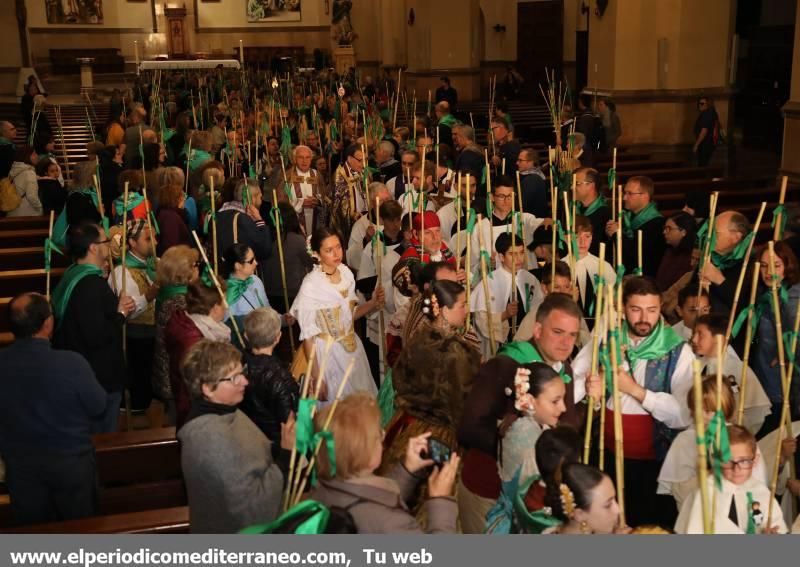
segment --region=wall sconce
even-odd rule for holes
[[[500,24],[498,23],[493,26],[494,31],[499,33],[503,32],[502,33],[506,32],[506,27],[504,24]]]

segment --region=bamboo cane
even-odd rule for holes
[[[380,371],[380,376],[385,376],[386,366],[386,354],[388,346],[385,339],[385,323],[384,308],[382,307],[378,313],[379,333],[379,357],[381,366]],[[382,273],[383,243],[379,239],[373,250],[375,257],[376,277],[376,286],[382,286]],[[376,231],[381,230],[380,226],[380,199],[376,195],[375,199],[376,221]]]
[[[555,285],[557,252],[557,215],[558,201],[553,178],[553,153],[548,146],[549,174],[551,204],[551,214],[553,223],[552,230],[551,257],[551,287]]]
[[[623,224],[622,209],[623,204],[622,193],[623,188],[621,184],[618,188],[618,217],[619,225],[616,233],[617,249],[617,270],[620,266],[624,266],[622,239],[622,222]],[[617,326],[621,328],[622,314],[622,294],[623,286],[620,281],[620,285],[617,285],[615,289],[616,297],[616,310]]]
[[[638,275],[643,275],[643,261],[642,238],[642,231],[637,229],[637,259]]]
[[[755,305],[758,287],[758,281],[760,274],[760,262],[755,262],[753,268],[753,273],[750,293],[749,310],[746,325],[746,330],[744,351],[742,359],[743,364],[740,382],[738,406],[737,411],[737,419],[736,423],[741,426],[744,418],[744,405],[747,387],[748,377],[749,361],[752,339],[752,328],[751,324],[754,315]]]
[[[400,89],[402,74],[402,68],[398,68],[398,80],[396,90],[395,104],[393,118],[392,127],[393,133],[396,128],[398,108],[400,101]]]
[[[698,266],[698,273],[700,277],[703,270],[710,258],[712,250],[711,249],[712,235],[715,230],[716,210],[718,192],[713,192],[710,197],[710,213],[707,228],[706,239],[701,260]],[[703,289],[708,287],[707,284],[703,284],[702,278],[700,278],[700,284],[698,287],[698,292],[696,302],[698,306],[699,304]]]
[[[210,176],[210,206],[211,216],[210,220],[211,224],[212,251],[213,257],[213,263],[214,271],[218,274],[218,253],[217,228],[215,214],[216,209],[215,196],[215,183],[214,176]]]
[[[511,225],[511,250],[508,252],[512,254],[511,286],[510,299],[510,303],[516,303],[517,299],[517,286],[516,275],[517,271],[521,267],[516,266],[513,260],[514,256],[516,253],[516,243],[515,208],[515,201],[512,194]],[[515,313],[512,318],[511,323],[511,334],[512,338],[516,334],[517,320],[517,314]],[[523,254],[524,252],[524,245],[523,247]]]
[[[274,212],[274,222],[276,230],[276,237],[281,273],[281,280],[283,288],[283,293],[285,313],[289,314],[290,310],[290,306],[288,298],[288,294],[283,245],[281,237],[281,225],[282,221],[280,212],[277,206],[277,192],[273,188]],[[295,350],[295,346],[292,327],[288,328],[292,354]]]
[[[486,313],[488,325],[491,357],[494,357],[496,353],[496,342],[494,334],[492,311],[490,288],[489,289],[486,261],[483,255],[484,245],[482,231],[480,227],[481,221],[481,215],[478,215],[478,242],[480,254],[479,258],[484,297],[486,308]]]
[[[292,447],[286,485],[284,493],[283,508],[285,512],[288,508],[292,484],[292,480],[294,476],[297,454],[297,447],[296,442]],[[316,342],[312,342],[306,373],[306,379],[304,380],[301,392],[301,399],[306,399],[310,381],[310,376],[312,371],[315,358],[316,348]]]
[[[779,209],[775,217],[775,223],[773,240],[777,242],[783,238],[781,227],[783,214]],[[788,177],[784,175],[781,182],[781,187],[779,197],[779,206],[784,206],[788,181]]]
[[[599,279],[598,288],[596,292],[596,313],[592,341],[592,354],[590,366],[590,376],[594,376],[598,374],[598,365],[600,334],[601,322],[603,321],[604,293],[605,283],[603,277],[603,269],[605,262],[605,243],[599,243],[599,256],[600,260],[598,273]],[[592,427],[595,402],[591,396],[588,396],[587,412],[584,443],[583,463],[588,465],[591,446]],[[602,405],[599,411],[603,411]]]
[[[745,277],[748,263],[755,243],[756,234],[762,220],[766,207],[766,202],[762,202],[756,222],[753,226],[753,233],[745,255],[743,259],[743,263],[740,272],[729,318],[726,333],[726,343],[731,334],[741,293],[741,291]]]
[[[472,284],[471,269],[471,247],[472,235],[467,233],[466,238],[466,256],[465,260],[466,278],[466,302],[468,309],[466,323],[466,328],[469,329],[471,321],[471,310],[469,310]],[[466,202],[467,220],[469,217],[471,208],[470,175],[468,172],[466,178],[466,193],[465,191]],[[476,177],[476,186],[478,181]],[[477,230],[480,230],[479,225]]]
[[[457,218],[456,221],[457,226],[456,237],[456,268],[459,272],[461,268],[461,258],[462,254],[461,249],[462,236],[461,232],[462,200],[461,194],[462,188],[462,175],[460,171],[457,176],[457,184],[458,184],[454,206]],[[470,189],[467,186],[467,191]]]
[[[216,273],[210,268],[212,267],[206,253],[196,232],[197,231],[192,231],[192,235],[205,264],[209,267],[210,276],[220,296],[221,303],[226,310],[230,308]],[[232,314],[230,319],[238,340],[243,347],[246,345],[235,318]]]
[[[192,156],[192,143],[193,135],[190,135],[189,137],[186,163],[184,192],[188,194],[189,189],[190,167]],[[143,177],[145,174],[145,168],[143,160],[142,169]]]
[[[724,350],[723,352],[724,338],[720,335],[715,335],[716,367],[715,375],[716,385],[716,397],[715,412],[721,413],[722,407],[722,386],[723,382]],[[714,490],[712,494],[711,515],[711,532],[714,533],[715,518],[717,506],[717,495],[718,491]],[[721,428],[726,426],[723,422],[717,430],[714,441],[715,451],[712,456],[721,454]],[[695,392],[696,397],[702,398],[702,390]]]
[[[771,286],[772,303],[775,317],[778,352],[778,359],[780,374],[784,388],[784,401],[781,418],[779,423],[777,437],[777,447],[770,485],[770,498],[768,508],[766,527],[770,528],[772,524],[773,505],[776,493],[780,466],[781,448],[789,406],[786,388],[786,372],[785,355],[783,339],[783,329],[778,289],[779,283],[776,277],[775,264],[774,242],[770,240],[768,244],[769,264],[769,272],[772,279]]]
[[[351,374],[356,358],[352,358],[346,370],[337,392],[336,397],[326,417],[322,430],[328,431],[331,422],[342,396],[342,394]],[[316,444],[310,461],[303,474],[302,481],[299,487],[292,505],[296,505],[299,501],[304,491],[312,471],[316,463],[316,459],[323,440],[319,439]]]
[[[524,246],[528,242],[525,233],[524,213],[522,203],[522,191],[519,171],[517,170],[516,174],[517,190],[517,203],[520,222],[519,221],[520,235]],[[528,269],[529,266],[528,261],[527,247],[524,256],[524,262],[523,269]]]
[[[567,227],[566,233],[567,259],[570,270],[570,281],[574,283],[576,282],[575,264],[574,259],[572,243],[572,237],[571,230],[572,222],[570,214],[570,210],[567,192],[562,193],[565,209],[565,219]],[[553,279],[553,284],[556,282]]]
[[[151,241],[153,257],[157,259],[156,242],[155,233],[153,230],[151,216],[151,210],[149,201],[147,195],[147,179],[144,164],[144,160],[142,160],[143,188],[143,194],[146,212],[146,220],[151,236]],[[143,136],[142,127],[140,124],[139,129],[140,146],[143,145]],[[127,218],[127,211],[123,211],[126,218]]]
[[[610,355],[613,372],[612,389],[614,421],[615,457],[616,487],[620,513],[620,525],[626,525],[625,511],[624,484],[624,454],[621,400],[618,376],[619,362],[617,358],[617,340],[612,332],[610,336]],[[609,326],[612,331],[617,329],[617,317],[609,316]],[[611,314],[611,310],[607,309],[607,313]]]
[[[127,268],[126,264],[127,252],[127,240],[128,236],[127,227],[127,216],[123,214],[122,225],[121,267],[121,275],[122,279],[121,286],[121,296],[127,295]],[[130,390],[127,386],[124,390],[124,400],[126,411],[126,427],[127,431],[132,431]],[[122,338],[123,356],[127,365],[127,316],[122,326]],[[123,211],[127,211],[129,196],[129,182],[125,181],[123,200]]]
[[[47,260],[47,264],[48,268],[46,271],[46,297],[49,302],[50,297],[51,279],[51,271],[49,268],[50,263],[52,254],[52,249],[48,246],[46,252],[48,256]],[[48,242],[52,242],[54,219],[54,212],[52,209],[50,212],[49,219]]]
[[[705,443],[696,443],[697,455],[697,462],[698,480],[700,491],[702,507],[704,534],[713,534],[712,522],[713,522],[709,509],[708,488],[707,476],[708,474],[707,467],[707,453]],[[702,362],[696,359],[693,362],[694,388],[694,413],[696,433],[696,437],[699,441],[705,438],[705,430],[702,389]]]

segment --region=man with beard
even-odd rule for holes
[[[531,341],[508,343],[491,359],[482,365],[464,404],[463,417],[458,429],[458,442],[465,452],[461,479],[458,485],[457,496],[463,533],[483,533],[486,523],[486,515],[500,495],[501,485],[497,463],[499,435],[498,422],[514,408],[514,379],[518,367],[536,361],[545,363],[561,374],[566,384],[565,403],[567,410],[560,420],[579,429],[585,419],[583,405],[577,407],[574,402],[571,374],[567,361],[572,354],[579,334],[582,314],[576,303],[567,295],[555,293],[546,297],[538,309]]]
[[[627,523],[632,526],[647,524],[673,525],[677,512],[671,497],[657,496],[657,478],[667,451],[678,430],[686,428],[691,422],[686,396],[693,383],[693,355],[691,347],[661,319],[661,296],[653,280],[641,276],[625,280],[623,291],[624,322],[620,334],[622,358],[616,370],[620,393],[624,446],[624,466],[626,514]],[[594,400],[600,400],[603,377],[589,374],[592,352],[591,344],[583,348],[574,361],[575,399],[582,400],[587,393]],[[606,450],[605,470],[614,476],[614,438],[613,415],[614,401],[609,392],[606,408],[604,439]]]

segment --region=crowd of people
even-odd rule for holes
[[[665,531],[704,533],[705,488],[715,493],[716,533],[785,533],[791,530],[800,484],[794,476],[800,400],[791,334],[800,298],[800,214],[787,209],[783,239],[750,252],[753,230],[746,216],[720,207],[710,227],[700,202],[666,219],[657,208],[657,187],[649,177],[630,177],[619,194],[624,209],[618,215],[594,163],[622,132],[609,100],[596,110],[583,94],[558,137],[567,159],[541,162],[535,149],[521,145],[502,103],[491,116],[488,148],[478,146],[474,129],[451,113],[458,96],[446,81],[431,107],[398,127],[396,106],[405,105],[392,83],[360,82],[355,75],[283,78],[217,69],[148,75],[111,99],[111,118],[64,190],[59,169],[42,148],[17,145],[8,171],[31,178],[28,216],[54,211],[57,221],[46,247],[49,255],[61,248],[73,260],[48,298],[32,291],[11,299],[8,315],[15,342],[0,352],[10,394],[0,398],[0,447],[15,521],[24,525],[96,514],[95,458],[90,435],[117,430],[121,407],[135,413],[161,403],[178,436],[193,533],[236,532],[254,525],[269,531],[291,531],[312,500],[331,512],[318,529],[332,533],[619,533]],[[698,471],[697,425],[725,439],[709,443],[710,472]],[[748,331],[728,337],[729,321],[749,312]],[[296,490],[299,470],[314,468],[315,484]],[[573,211],[551,212],[564,191]],[[549,176],[565,179],[574,191],[550,187]],[[2,137],[13,141],[13,125],[5,123]],[[757,281],[750,276],[754,260],[761,263]],[[720,335],[729,347],[716,350]]]

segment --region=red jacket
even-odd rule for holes
[[[176,407],[176,428],[180,429],[187,417],[191,407],[191,396],[180,370],[185,357],[191,347],[204,337],[186,312],[181,310],[175,312],[169,320],[165,329],[165,346],[169,357],[170,381]]]
[[[158,238],[157,252],[160,257],[166,250],[174,246],[182,244],[190,246],[193,246],[192,238],[187,225],[185,211],[182,209],[178,209],[170,207],[163,207],[159,209],[157,219],[160,231]]]

